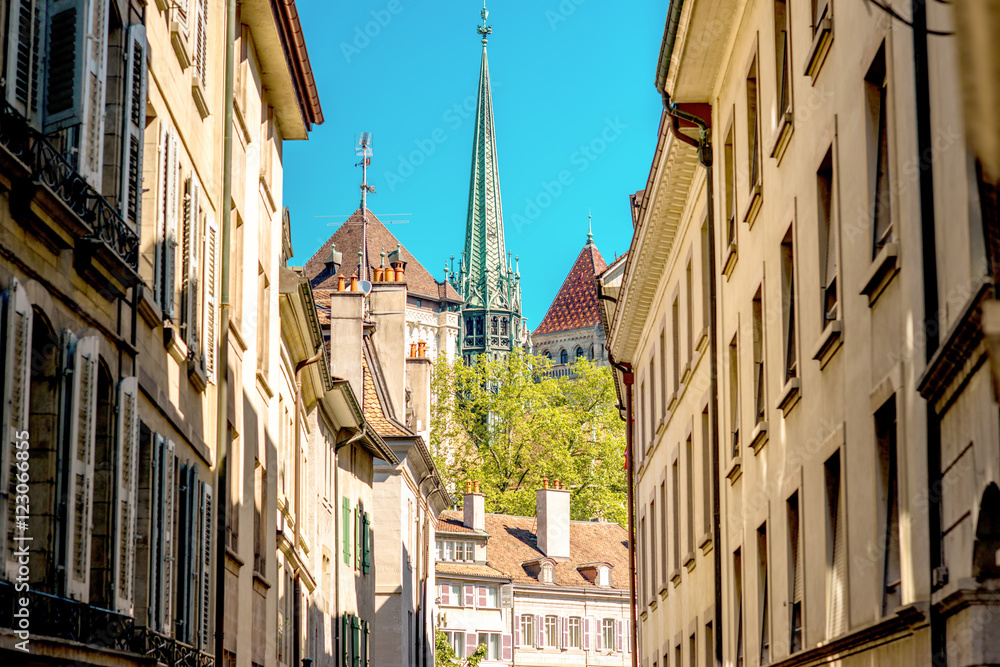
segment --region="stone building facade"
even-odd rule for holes
[[[987,664],[997,656],[990,629],[997,604],[991,594],[995,532],[983,513],[992,511],[996,452],[997,407],[984,374],[985,349],[976,331],[990,282],[981,222],[988,213],[976,164],[964,145],[954,39],[939,39],[873,8],[832,0],[809,4],[690,0],[672,4],[656,76],[666,105],[646,188],[635,195],[635,234],[620,284],[606,284],[610,352],[631,417],[630,463],[634,484],[639,664],[648,665]],[[951,22],[951,8],[937,3],[922,18],[936,30]]]

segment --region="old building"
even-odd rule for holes
[[[952,9],[942,3],[915,13],[911,24],[878,8],[831,0],[804,5],[780,0],[755,4],[690,0],[671,5],[656,78],[665,110],[646,188],[635,195],[635,232],[621,281],[601,288],[617,301],[609,315],[609,351],[628,401],[635,512],[639,656],[643,665],[749,664],[984,664],[996,655],[988,627],[995,603],[988,593],[997,533],[987,516],[995,501],[997,412],[982,365],[985,351],[977,330],[988,279],[981,218],[982,178],[964,144],[954,40],[926,34],[927,25],[946,33]]]
[[[509,351],[526,343],[528,331],[521,313],[520,275],[505,247],[494,117],[486,46],[493,27],[485,25],[489,13],[484,7],[481,13],[483,24],[477,29],[482,38],[482,53],[473,141],[468,213],[464,247],[458,272],[450,272],[449,280],[462,297],[460,346],[463,359],[468,363],[479,354]]]
[[[581,251],[538,327],[531,334],[532,353],[544,356],[552,361],[552,373],[557,376],[571,374],[570,365],[579,357],[586,357],[598,365],[607,365],[605,329],[600,315],[596,278],[608,268],[594,242],[592,232],[588,231],[587,242]]]
[[[546,485],[537,491],[538,518],[484,513],[485,500],[476,483],[467,485],[462,511],[446,511],[438,518],[435,551],[439,608],[437,627],[447,636],[459,659],[471,655],[481,643],[486,645],[485,665],[631,665],[627,534],[620,525],[598,521],[570,521],[569,490]]]

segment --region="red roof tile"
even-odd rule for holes
[[[596,246],[589,241],[582,250],[539,326],[534,330],[533,335],[545,334],[593,327],[600,323],[600,317],[595,277],[605,270],[607,266]]]

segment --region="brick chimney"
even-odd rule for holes
[[[463,523],[465,527],[478,531],[485,532],[485,495],[480,493],[479,480],[466,483],[466,492],[464,496],[463,504],[464,516]]]
[[[551,488],[545,478],[543,488],[536,490],[537,543],[538,547],[545,556],[555,559],[570,559],[570,493],[564,486],[560,488],[559,480],[555,479]]]

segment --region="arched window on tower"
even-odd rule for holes
[[[569,356],[567,350],[563,349],[560,353],[560,364],[567,364],[569,361]]]
[[[490,329],[491,333],[490,335],[494,336],[498,335],[498,317],[494,316],[491,319],[491,324]]]
[[[576,349],[575,357],[578,358],[583,357],[585,353],[584,352],[583,348],[578,346]]]
[[[549,350],[545,350],[541,353],[545,358],[551,361],[552,357],[551,353]]]

